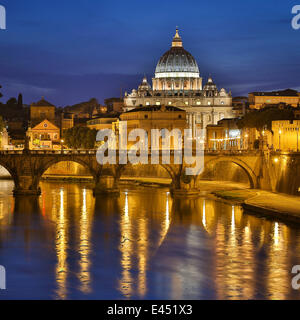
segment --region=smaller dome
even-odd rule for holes
[[[147,91],[151,90],[151,87],[148,82],[146,77],[145,75],[141,83],[138,88],[138,91]]]
[[[204,90],[209,91],[213,91],[217,90],[217,87],[213,81],[212,77],[210,75],[208,79],[208,80],[205,86],[204,85]]]

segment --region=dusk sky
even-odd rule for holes
[[[39,100],[43,95],[49,101],[58,106],[70,105],[95,97],[102,103],[105,97],[120,96],[120,89],[130,91],[138,86],[145,72],[150,82],[160,56],[169,49],[177,25],[185,48],[194,56],[198,63],[201,75],[206,83],[209,74],[211,74],[219,88],[223,87],[232,91],[233,95],[245,95],[254,90],[272,90],[289,88],[300,89],[300,31],[293,30],[291,26],[291,8],[300,1],[280,0],[253,0],[249,1],[233,0],[224,1],[184,0],[145,1],[131,0],[72,0],[0,0],[0,4],[6,6],[7,16],[7,31],[0,30],[0,82],[4,96],[0,101],[5,102],[9,97],[16,96],[22,92],[25,104]]]

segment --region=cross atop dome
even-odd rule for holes
[[[182,40],[179,34],[179,30],[177,26],[176,28],[176,33],[173,39],[172,43],[172,47],[182,47]]]

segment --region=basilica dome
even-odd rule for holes
[[[166,52],[160,59],[157,65],[155,72],[155,78],[178,77],[186,77],[199,78],[199,69],[196,61],[192,55],[182,47],[182,42],[181,38],[178,33],[178,28],[173,40],[171,49]]]

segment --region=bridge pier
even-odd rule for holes
[[[101,176],[95,184],[95,187],[93,191],[94,196],[101,195],[118,195],[120,194],[120,190],[118,184],[118,179],[112,176]]]
[[[172,196],[175,198],[195,198],[199,197],[200,190],[197,187],[197,177],[193,176],[186,176],[182,170],[180,173],[175,175],[173,179],[173,183],[172,183],[170,191]]]
[[[41,194],[41,190],[37,183],[35,183],[34,179],[30,176],[19,176],[18,179],[17,183],[15,183],[15,187],[13,191],[14,196],[30,195],[34,196],[38,196]]]

